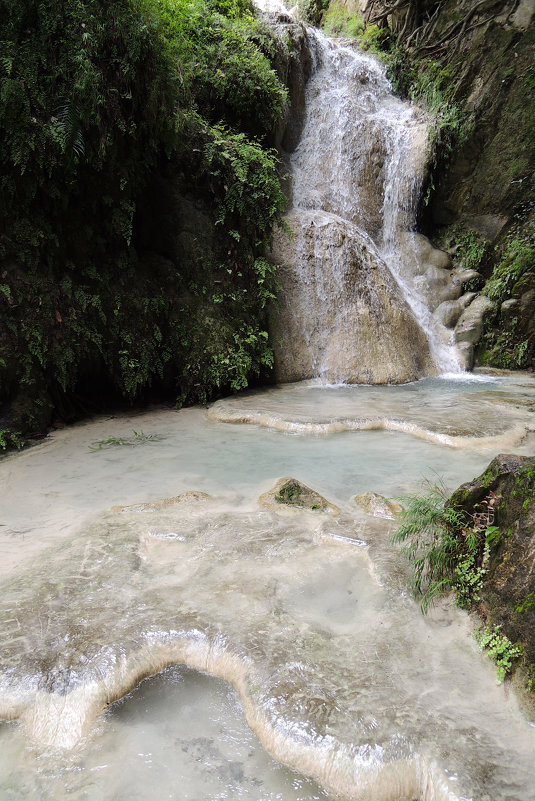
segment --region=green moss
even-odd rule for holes
[[[500,260],[494,268],[492,275],[486,284],[484,290],[486,295],[497,302],[501,302],[512,296],[519,295],[535,279],[535,225],[530,225],[519,234],[512,236],[504,249]]]
[[[312,25],[319,26],[322,21],[324,13],[329,5],[329,0],[298,0],[298,6],[300,18]]]

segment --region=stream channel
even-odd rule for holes
[[[140,415],[109,417],[57,431],[40,445],[0,460],[2,507],[0,531],[0,627],[3,633],[0,669],[0,797],[4,801],[134,801],[248,798],[256,801],[346,798],[361,801],[533,801],[535,726],[521,711],[509,685],[496,685],[494,666],[475,644],[469,617],[445,600],[424,617],[407,590],[407,564],[389,538],[394,522],[364,514],[352,498],[368,489],[393,498],[415,490],[422,478],[443,482],[449,490],[478,474],[498,452],[534,453],[535,380],[531,375],[461,376],[426,379],[397,387],[325,386],[307,382],[236,396],[214,403],[209,409],[153,410]],[[314,488],[339,509],[339,513],[293,509],[257,501],[283,476],[292,476]]]

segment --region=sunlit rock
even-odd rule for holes
[[[426,339],[398,286],[369,238],[355,226],[319,211],[293,211],[287,218],[294,238],[281,231],[276,235],[271,258],[280,265],[278,276],[281,283],[280,308],[272,313],[272,328],[274,334],[277,380],[285,383],[321,375],[331,382],[344,381],[352,383],[401,383],[418,378],[434,370]]]

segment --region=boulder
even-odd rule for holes
[[[454,328],[460,317],[463,311],[463,307],[460,302],[460,300],[448,300],[440,304],[436,309],[434,313],[434,316],[437,321],[447,328]]]
[[[259,504],[267,508],[280,510],[281,507],[286,507],[311,510],[311,511],[324,512],[333,515],[339,515],[339,509],[335,506],[327,501],[324,497],[306,485],[293,478],[281,478],[272,489],[262,495],[259,499]]]
[[[455,341],[464,364],[465,369],[472,369],[474,358],[473,352],[474,346],[479,340],[483,332],[484,317],[493,309],[494,305],[490,299],[484,295],[479,295],[473,301],[464,311],[455,327],[454,336]]]
[[[271,314],[271,330],[275,353],[275,375],[278,382],[291,382],[320,376],[332,382],[343,381],[350,383],[404,383],[432,373],[434,369],[426,337],[401,293],[397,283],[369,238],[350,222],[322,211],[292,210],[286,219],[293,233],[293,240],[282,229],[275,233],[271,260],[280,265],[278,275],[281,284],[280,307]]]
[[[365,512],[372,516],[387,519],[394,519],[401,514],[403,508],[400,504],[374,492],[370,491],[359,495],[354,498],[355,503]]]

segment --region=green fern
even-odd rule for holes
[[[513,661],[521,657],[523,653],[522,645],[514,644],[503,634],[501,634],[501,626],[496,626],[491,630],[487,625],[475,635],[477,641],[482,650],[485,650],[496,664],[496,669],[497,683],[501,684],[507,674],[511,672]]]

